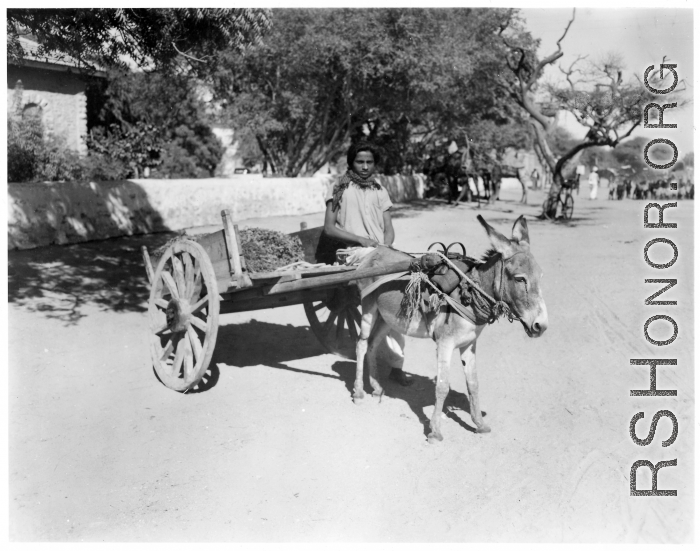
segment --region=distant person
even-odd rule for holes
[[[596,200],[597,196],[600,179],[597,171],[598,171],[597,167],[593,167],[591,172],[589,175],[588,182],[590,191],[589,198],[591,200]]]
[[[625,188],[626,198],[629,199],[631,195],[632,185],[631,179],[627,178],[626,180],[625,178]]]
[[[585,173],[585,166],[581,164],[577,166],[576,171],[576,182],[575,186],[577,194],[578,195],[579,194],[581,181],[582,180]]]
[[[531,174],[531,179],[533,183],[533,188],[538,190],[539,186],[539,182],[540,176],[538,171],[537,168],[534,168]]]
[[[503,171],[501,166],[499,163],[495,163],[491,171],[492,193],[494,200],[500,200],[500,193],[503,175]]]

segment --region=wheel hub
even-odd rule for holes
[[[186,303],[176,299],[172,299],[168,304],[165,311],[167,326],[168,324],[168,329],[174,333],[186,331],[190,315],[189,307]]]

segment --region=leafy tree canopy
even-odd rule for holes
[[[493,85],[497,74],[507,69],[498,31],[507,19],[507,10],[450,9],[428,10],[424,9],[320,10],[273,10],[274,26],[262,44],[245,50],[242,55],[227,53],[221,57],[221,66],[214,79],[215,95],[221,100],[230,121],[239,129],[246,128],[254,134],[270,170],[293,176],[312,172],[342,156],[350,141],[365,133],[387,150],[389,163],[385,168],[390,173],[417,158],[438,138],[453,137],[462,139],[466,130],[470,140],[479,140],[478,124],[488,121],[493,126],[509,124],[515,115],[510,98]]]
[[[202,89],[198,83],[184,75],[134,73],[113,69],[108,75],[107,84],[95,83],[90,87],[89,94],[88,124],[91,129],[88,145],[91,150],[106,155],[118,156],[135,167],[136,173],[148,166],[155,177],[209,177],[214,175],[214,171],[223,153],[223,147],[211,130],[211,118],[207,109],[207,104],[202,98]]]
[[[59,58],[69,56],[87,68],[125,65],[125,58],[130,58],[140,68],[171,68],[188,69],[200,75],[211,69],[217,52],[225,48],[236,50],[259,40],[270,25],[270,11],[265,9],[240,9],[236,8],[216,9],[176,8],[158,9],[27,9],[9,8],[7,12],[7,33],[8,59],[19,63],[26,55],[18,37],[31,34],[40,44],[38,56],[51,55]]]

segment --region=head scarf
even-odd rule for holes
[[[356,185],[365,190],[372,189],[379,190],[380,186],[374,174],[365,179],[364,179],[350,168],[334,187],[332,197],[332,211],[335,211],[339,209],[343,193],[351,183]]]

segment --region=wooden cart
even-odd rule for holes
[[[185,391],[196,387],[208,369],[216,341],[220,314],[303,304],[312,331],[329,352],[351,359],[355,359],[355,347],[361,320],[359,292],[351,282],[356,279],[391,273],[392,269],[357,270],[352,266],[330,265],[335,257],[335,244],[324,235],[321,227],[303,230],[292,234],[299,237],[304,248],[306,262],[317,264],[323,262],[325,266],[306,269],[260,273],[248,272],[242,255],[237,226],[233,222],[229,211],[223,210],[223,229],[207,235],[184,238],[171,243],[160,256],[150,256],[145,246],[142,250],[151,288],[148,306],[150,350],[154,369],[162,383],[175,391]]]

